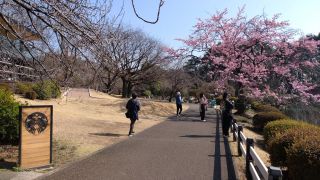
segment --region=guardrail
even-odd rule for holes
[[[266,166],[256,152],[254,148],[254,140],[251,138],[247,138],[243,133],[243,128],[242,126],[237,124],[235,120],[233,120],[232,123],[231,128],[233,136],[233,140],[238,142],[237,143],[237,147],[238,155],[244,157],[246,161],[245,165],[246,169],[246,175],[248,179],[259,180],[263,179],[266,180],[281,180],[282,178],[282,172],[280,168],[272,166],[268,167]]]

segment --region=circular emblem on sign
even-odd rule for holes
[[[46,128],[48,124],[48,120],[46,116],[42,113],[38,112],[36,112],[27,116],[27,119],[25,121],[25,127],[28,132],[34,135],[37,135],[43,132]]]

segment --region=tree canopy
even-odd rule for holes
[[[260,98],[268,97],[273,99],[278,103],[285,103],[286,101],[298,98],[305,102],[311,100],[316,101],[320,101],[320,95],[309,92],[317,86],[314,82],[313,70],[320,66],[319,61],[316,57],[319,42],[311,38],[303,37],[297,39],[298,32],[289,28],[289,22],[279,20],[279,15],[276,15],[271,18],[261,15],[250,18],[246,18],[244,8],[241,8],[235,17],[229,17],[227,9],[217,13],[208,19],[199,19],[191,35],[186,39],[178,39],[184,43],[184,47],[174,50],[169,48],[168,52],[175,57],[184,59],[191,56],[197,55],[205,57],[201,59],[210,63],[211,73],[216,81],[216,86],[222,90],[231,82],[238,85],[236,88],[246,90],[247,95]]]

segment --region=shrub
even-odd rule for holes
[[[51,91],[50,87],[45,84],[45,83],[40,82],[35,84],[34,83],[33,89],[36,93],[37,94],[37,98],[42,100],[46,100],[51,98]]]
[[[11,88],[8,84],[4,83],[0,83],[0,89],[7,91],[11,91]]]
[[[27,98],[33,100],[37,98],[37,95],[35,91],[30,91],[25,93],[25,98]]]
[[[292,147],[287,150],[287,164],[289,176],[290,179],[319,179],[320,175],[320,136],[319,134],[315,136],[306,136],[305,138],[301,139],[293,144]]]
[[[51,98],[57,98],[61,96],[61,92],[60,88],[57,84],[50,81],[49,83],[51,84],[49,85],[51,89]]]
[[[251,105],[251,108],[254,110],[256,110],[258,105],[261,105],[261,103],[257,101],[250,99],[249,99],[248,103],[252,104]]]
[[[61,94],[60,87],[56,86],[55,83],[54,83],[50,81],[42,81],[44,82],[39,82],[34,85],[33,88],[34,92],[37,94],[37,98],[42,100],[46,100],[52,98],[56,98],[60,96]]]
[[[314,126],[302,126],[302,127],[295,129],[296,128],[286,130],[285,132],[277,134],[274,139],[270,140],[270,142],[267,149],[270,154],[270,159],[272,164],[276,166],[280,166],[284,167],[288,165],[287,156],[287,152],[295,142],[299,142],[299,141],[308,137],[319,135],[319,128],[318,128]]]
[[[253,118],[253,126],[258,130],[263,130],[264,126],[269,122],[276,120],[284,119],[288,118],[287,116],[280,112],[259,112],[261,113],[257,113]]]
[[[150,97],[152,96],[152,94],[150,90],[145,90],[144,93],[145,96]]]
[[[234,102],[238,100],[238,98],[233,96],[229,98],[230,101],[234,101]]]
[[[264,140],[265,140],[267,147],[268,145],[270,140],[274,138],[276,135],[284,132],[289,129],[302,127],[303,126],[307,126],[311,124],[309,124],[301,121],[289,119],[282,119],[280,120],[274,121],[267,123],[263,130],[264,136]]]
[[[219,96],[215,98],[216,100],[216,104],[219,105],[221,104],[222,100],[222,96]]]
[[[20,82],[16,84],[16,86],[15,93],[24,95],[28,92],[32,91],[32,87],[31,85],[27,83],[22,83]]]
[[[281,112],[280,110],[275,107],[271,106],[272,105],[267,105],[259,103],[260,102],[256,102],[252,104],[252,109],[253,109],[259,112]]]
[[[15,101],[12,92],[11,92],[7,90],[0,89],[0,141],[4,143],[10,143],[14,144],[18,143],[19,135],[19,123],[18,119],[19,111],[19,103]]]
[[[237,114],[242,114],[246,111],[246,107],[247,105],[245,96],[242,95],[241,94],[235,102],[235,107],[237,110]]]

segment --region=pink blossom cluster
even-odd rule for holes
[[[234,81],[240,83],[242,87],[248,89],[248,95],[260,98],[267,97],[272,97],[279,102],[285,102],[291,98],[299,97],[303,101],[315,100],[320,101],[319,95],[309,93],[312,88],[316,87],[306,73],[304,73],[305,69],[311,69],[319,67],[319,60],[314,58],[320,44],[320,41],[316,41],[306,38],[294,39],[298,32],[289,28],[289,22],[279,20],[280,15],[278,14],[269,19],[263,15],[253,17],[249,19],[245,15],[244,8],[241,8],[236,17],[232,18],[228,17],[228,10],[218,12],[210,18],[206,19],[199,19],[192,34],[186,39],[177,39],[186,45],[181,49],[167,51],[177,57],[184,57],[191,54],[196,51],[198,52],[209,53],[209,59],[212,64],[212,73],[219,79],[216,83],[220,89],[230,81]]]

